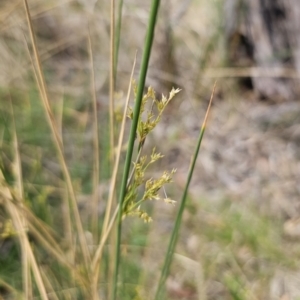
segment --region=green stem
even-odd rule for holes
[[[182,219],[183,212],[185,207],[186,200],[189,187],[192,177],[199,152],[203,136],[206,128],[206,124],[208,115],[210,109],[215,88],[216,84],[215,83],[213,90],[207,111],[199,135],[196,148],[193,156],[191,164],[189,170],[187,180],[184,191],[176,218],[175,225],[173,229],[168,248],[165,258],[164,263],[159,281],[158,286],[155,297],[155,300],[159,300],[162,299],[162,294],[166,279],[167,279],[174,252],[178,237],[178,235]]]
[[[156,293],[155,300],[161,299],[162,295],[163,288],[168,275],[173,256],[178,237],[179,229],[181,224],[182,216],[184,209],[188,190],[191,179],[196,161],[197,155],[199,151],[201,143],[205,129],[201,130],[196,150],[193,159],[189,172],[187,182],[184,191],[179,209],[177,213],[175,225],[171,236],[168,248],[165,258],[164,264],[159,281],[158,288]]]
[[[152,2],[148,26],[141,66],[140,75],[134,110],[132,123],[131,126],[127,151],[126,156],[120,191],[119,202],[120,208],[124,207],[123,206],[123,202],[126,194],[126,189],[132,158],[134,144],[142,100],[148,67],[152,46],[153,41],[156,22],[160,0],[152,0]],[[117,285],[119,269],[120,261],[120,255],[121,233],[122,228],[121,224],[122,220],[122,209],[120,209],[118,214],[117,235],[117,242],[115,262],[115,269],[113,285],[113,299],[116,299],[117,291]]]

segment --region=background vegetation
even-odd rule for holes
[[[145,39],[150,13],[150,3],[131,0],[123,3],[117,69],[113,73],[111,35],[111,3],[103,1],[28,1],[40,60],[37,64],[23,0],[0,2],[0,100],[0,170],[0,296],[4,299],[72,299],[112,299],[117,285],[117,299],[154,299],[164,263],[169,256],[168,245],[178,214],[191,160],[214,83],[218,78],[211,114],[182,215],[182,224],[170,272],[159,299],[295,299],[300,298],[299,283],[299,187],[299,105],[297,100],[273,103],[261,102],[255,91],[243,88],[238,84],[243,68],[230,68],[227,58],[228,50],[223,30],[223,1],[163,1],[160,6],[145,89],[140,92],[148,95],[143,120],[147,124],[148,112],[159,113],[159,107],[162,93],[168,97],[172,87],[182,89],[163,110],[162,116],[144,142],[141,127],[137,137],[132,160],[143,169],[139,147],[150,160],[153,149],[164,156],[146,169],[144,180],[161,179],[165,171],[178,170],[173,175],[173,182],[160,189],[160,200],[176,200],[174,206],[158,200],[148,201],[138,210],[131,210],[130,198],[121,213],[135,214],[122,220],[122,234],[118,242],[115,226],[106,241],[97,271],[89,269],[89,256],[99,249],[100,238],[113,215],[120,192],[131,122],[127,117],[122,147],[118,148],[118,137],[122,130],[122,116],[129,89],[129,106],[134,107],[136,95],[130,85],[132,77],[139,83]],[[106,219],[105,214],[108,210],[113,168],[119,152],[120,164],[111,211]],[[115,277],[115,250],[120,247],[119,277]],[[82,223],[81,229],[72,200],[72,188]],[[132,191],[135,197],[142,197],[146,188],[139,187]],[[54,133],[49,124],[55,124],[59,141],[53,142]],[[118,37],[118,3],[116,3],[115,24]],[[53,114],[47,121],[47,100]],[[115,121],[112,132],[110,120],[113,114]],[[94,276],[98,271],[100,279],[94,283]],[[150,85],[156,92],[156,98],[149,89]],[[109,105],[113,94],[114,107]],[[43,71],[44,80],[39,73],[39,67]],[[43,92],[43,79],[47,88]],[[57,155],[59,146],[63,153]],[[146,222],[150,216],[154,222]]]

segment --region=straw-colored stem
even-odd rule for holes
[[[36,62],[37,80],[45,112],[52,134],[55,146],[58,154],[58,158],[60,162],[67,186],[68,188],[70,200],[70,205],[74,216],[75,222],[76,227],[79,238],[79,242],[82,254],[86,269],[89,269],[90,263],[90,257],[81,221],[78,209],[77,204],[75,193],[72,183],[71,177],[68,170],[64,156],[63,151],[63,146],[60,134],[59,134],[51,108],[46,86],[45,78],[43,73],[36,41],[34,34],[32,22],[29,9],[27,0],[24,0],[24,3],[27,19],[34,55]]]
[[[105,233],[107,228],[108,222],[111,212],[112,205],[113,199],[115,195],[116,182],[117,178],[117,174],[119,166],[120,159],[122,147],[124,136],[126,119],[127,115],[128,103],[129,103],[132,84],[133,75],[135,67],[136,61],[136,57],[135,57],[132,70],[131,73],[130,80],[127,93],[126,102],[124,108],[123,116],[121,126],[118,144],[117,149],[116,159],[114,165],[111,181],[109,191],[108,201],[104,220],[103,225],[103,233]]]
[[[14,298],[12,299],[24,299],[24,295],[22,295],[19,291],[9,284],[4,280],[0,278],[0,286],[7,291],[12,294],[14,294]]]
[[[114,74],[115,82],[116,84],[117,77],[118,63],[119,51],[121,35],[122,19],[123,4],[123,0],[119,0],[118,11],[118,16],[116,28],[115,39],[115,44],[114,63]]]
[[[48,272],[46,272],[47,267],[41,267],[41,275],[44,283],[47,288],[48,293],[47,293],[49,297],[50,298],[54,300],[59,300],[58,296],[55,291],[52,284],[51,283]]]
[[[89,27],[88,36],[88,45],[90,61],[91,75],[91,92],[92,96],[93,116],[93,150],[94,162],[93,167],[94,165],[93,172],[93,192],[92,215],[91,226],[94,236],[97,237],[98,235],[98,198],[99,170],[99,146],[98,127],[98,123],[97,102],[96,95],[95,74],[93,58],[93,52],[90,31]]]
[[[82,277],[72,264],[72,261],[68,255],[67,259],[65,254],[59,246],[57,242],[51,236],[47,231],[44,224],[38,220],[26,207],[20,205],[19,201],[15,202],[13,200],[9,200],[14,204],[14,209],[22,216],[26,215],[28,229],[35,238],[54,258],[64,266],[69,269],[70,272],[77,278],[78,282],[82,282],[86,287],[88,284],[86,279]],[[9,191],[4,194],[1,190],[0,195],[5,198],[14,199],[10,195],[12,194],[10,190],[6,189]],[[23,231],[25,230],[23,227]]]
[[[28,237],[24,229],[22,220],[18,212],[12,203],[12,197],[8,188],[5,188],[6,190],[5,205],[10,215],[15,228],[18,233],[20,242],[22,249],[27,249],[23,252],[26,253],[26,259],[28,259],[30,266],[31,266],[34,278],[41,297],[44,300],[48,300],[46,289],[42,279],[42,277],[34,255],[32,249],[28,240]]]
[[[14,174],[16,178],[16,186],[18,197],[21,202],[24,198],[24,191],[22,173],[21,159],[20,157],[18,141],[17,136],[15,120],[13,107],[11,97],[10,100],[12,116],[12,120],[13,134],[14,146],[15,160],[13,166]],[[27,300],[32,298],[32,289],[30,277],[30,265],[28,260],[28,256],[27,249],[22,242],[21,245],[22,249],[21,253],[22,261],[22,273],[23,291]],[[27,226],[25,217],[22,217],[22,225],[25,231]],[[20,204],[23,206],[23,203]]]
[[[93,299],[97,299],[98,297],[98,293],[97,289],[99,276],[99,264],[102,258],[103,250],[106,242],[110,234],[117,217],[119,209],[118,205],[114,213],[108,226],[106,231],[102,237],[99,245],[96,251],[94,258],[92,262],[92,272],[93,276],[92,277],[92,287]]]
[[[102,236],[104,235],[107,229],[108,223],[111,213],[114,198],[115,198],[117,175],[118,172],[120,159],[122,147],[124,136],[126,119],[127,115],[127,111],[130,98],[130,96],[132,85],[133,76],[136,62],[136,55],[135,57],[130,78],[127,94],[126,101],[124,108],[123,116],[120,131],[117,149],[116,158],[114,164],[114,166],[109,189],[109,193],[105,215],[102,230]],[[95,279],[99,276],[94,275]],[[111,261],[112,265],[113,263],[113,259],[109,261]],[[113,274],[113,270],[109,273]],[[108,293],[111,294],[111,292]]]
[[[64,216],[63,221],[64,233],[64,237],[69,248],[68,259],[70,263],[70,264],[74,264],[75,260],[75,255],[76,249],[74,246],[74,237],[72,233],[72,225],[71,214],[69,205],[68,200],[68,196],[67,189],[66,189],[61,193],[63,198],[62,205],[62,212]]]

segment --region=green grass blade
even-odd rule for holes
[[[121,230],[122,213],[122,209],[123,201],[125,197],[126,193],[126,187],[130,169],[134,144],[136,133],[140,112],[140,110],[148,67],[152,46],[153,41],[156,22],[160,1],[161,0],[153,0],[152,2],[147,32],[145,43],[145,46],[143,54],[139,81],[134,110],[133,118],[130,131],[128,146],[125,162],[120,191],[119,202],[120,207],[118,215],[117,234],[117,243],[115,265],[115,270],[113,286],[113,299],[116,299],[117,289],[117,282],[119,269],[120,259]]]
[[[186,200],[189,187],[192,177],[199,152],[202,140],[205,132],[207,120],[211,105],[215,89],[216,84],[215,83],[213,90],[208,107],[206,113],[199,135],[196,148],[193,156],[189,170],[186,184],[184,190],[179,209],[178,210],[175,223],[169,243],[168,249],[166,254],[163,267],[161,273],[155,297],[155,300],[162,299],[162,294],[164,285],[168,275],[173,256],[178,237],[180,227]]]

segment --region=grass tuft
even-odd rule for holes
[[[160,80],[179,83],[186,95],[197,94],[199,88],[210,88],[211,82],[199,82],[214,55],[220,32],[213,30],[213,39],[199,52],[200,44],[196,43],[193,55],[199,57],[197,71],[193,71],[194,65],[188,61],[189,68],[181,68],[181,62],[177,61],[175,69],[188,71],[183,82],[173,74],[167,74],[173,67],[152,73],[149,67],[151,57],[156,65],[154,50],[160,64],[172,61],[178,46],[179,53],[184,52],[200,39],[196,30],[177,44],[177,34],[181,29],[178,22],[188,14],[191,1],[187,1],[168,15],[169,3],[152,0],[147,15],[142,14],[149,5],[117,2],[84,1],[52,4],[45,7],[39,3],[29,6],[27,0],[23,0],[25,11],[18,26],[26,19],[29,35],[20,34],[24,49],[12,46],[21,74],[13,77],[22,88],[14,81],[0,89],[1,102],[0,108],[0,298],[9,299],[137,299],[267,299],[265,284],[273,278],[277,265],[290,270],[296,269],[300,251],[294,242],[284,238],[280,222],[262,214],[248,204],[244,206],[226,198],[217,203],[198,195],[191,200],[191,183],[216,89],[215,83],[186,177],[182,176],[181,154],[188,144],[180,145],[179,138],[191,134],[177,128],[189,121],[190,115],[184,115],[184,119],[177,119],[186,113],[186,102],[174,103],[182,89],[170,88],[164,96],[154,85],[166,88]],[[64,41],[57,42],[48,49],[42,26],[39,22],[50,10],[56,22],[54,10],[67,7],[77,14],[76,24],[80,23],[83,32],[75,33],[79,45],[72,46],[75,39],[62,32]],[[141,61],[137,58],[125,60],[127,51],[135,37],[130,36],[130,23],[137,15],[141,26],[147,26]],[[164,136],[170,122],[178,122],[166,139],[156,144],[156,134]],[[8,21],[17,8],[15,4],[8,7],[0,17]],[[100,19],[92,14],[101,7],[104,12]],[[172,40],[166,52],[165,42],[160,43],[159,39]],[[164,145],[173,147],[173,153],[166,153]],[[180,202],[177,196],[181,186],[184,190]],[[171,61],[159,53],[173,54]],[[164,6],[159,20],[160,4]],[[287,248],[294,250],[290,257]],[[168,33],[162,32],[161,28],[167,28]],[[5,31],[13,24],[7,23]],[[158,42],[154,44],[155,32]],[[70,88],[69,82],[77,84]],[[136,72],[139,76],[136,84]]]

